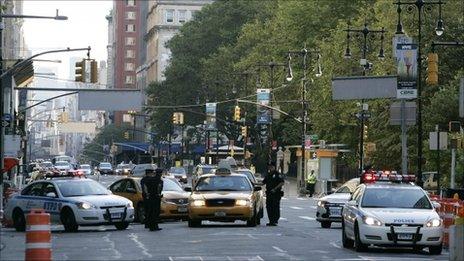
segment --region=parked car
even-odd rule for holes
[[[168,172],[168,175],[172,176],[181,182],[186,183],[187,183],[187,174],[184,168],[182,167],[171,167]]]

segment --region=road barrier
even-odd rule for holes
[[[25,260],[28,261],[36,260],[47,261],[51,261],[52,257],[51,250],[51,238],[50,219],[50,215],[42,209],[33,209],[30,213],[26,215],[26,247]]]

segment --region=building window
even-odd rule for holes
[[[135,20],[136,18],[136,13],[133,11],[127,11],[126,14],[126,19],[131,20]]]
[[[135,32],[135,25],[133,24],[128,24],[124,27],[126,27],[126,32]]]
[[[135,58],[135,54],[134,50],[126,50],[126,58]]]
[[[134,77],[130,75],[127,75],[125,78],[125,83],[128,84],[133,84],[134,82]]]
[[[135,67],[134,69],[134,63],[125,63],[125,70],[128,71],[134,71]]]
[[[135,38],[133,37],[126,37],[125,40],[126,45],[132,46],[130,45],[135,45]]]
[[[168,10],[166,10],[166,22],[168,23],[172,23],[174,20],[174,10],[170,9]]]
[[[135,0],[126,0],[126,5],[129,6],[135,6]]]
[[[186,15],[187,11],[185,10],[179,10],[178,13],[178,19],[179,23],[185,23],[186,21]]]

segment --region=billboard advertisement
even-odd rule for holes
[[[206,103],[206,129],[209,130],[215,130],[217,129],[216,122],[216,110],[217,104],[215,103]]]
[[[270,109],[265,107],[266,106],[270,106],[270,89],[257,89],[257,103],[260,105],[257,105],[257,124],[271,124],[272,122],[272,112]],[[261,105],[266,105],[264,106],[259,106]]]
[[[398,80],[398,87],[397,98],[412,99],[417,97],[417,75],[418,71],[417,58],[418,47],[417,44],[407,44],[397,44],[396,49],[397,68]]]

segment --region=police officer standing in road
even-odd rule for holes
[[[306,179],[306,187],[310,197],[312,197],[314,193],[315,185],[317,180],[316,175],[314,170],[311,170],[310,173],[307,174]]]
[[[267,226],[277,226],[278,222],[280,218],[280,201],[283,194],[282,188],[284,184],[284,180],[281,174],[276,170],[276,166],[275,162],[272,162],[269,167],[269,171],[263,181],[263,184],[266,185],[266,208],[269,220],[269,223],[267,223]]]
[[[163,170],[159,169],[154,170],[152,169],[146,169],[146,175],[141,181],[143,200],[146,213],[145,223],[145,227],[150,229],[150,231],[161,230],[158,225],[161,205],[162,192],[163,188],[163,182],[161,178]]]

